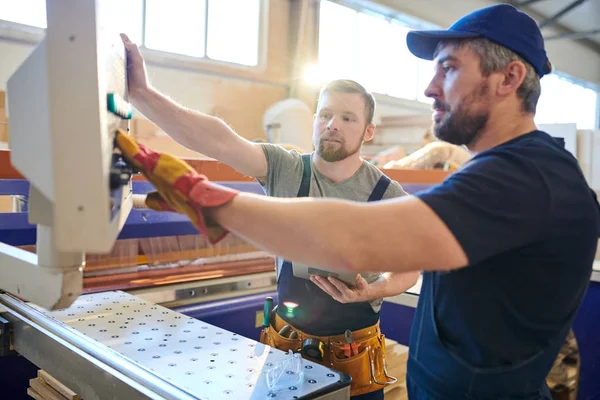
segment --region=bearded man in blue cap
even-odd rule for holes
[[[600,230],[600,214],[596,197],[587,184],[575,158],[558,141],[536,128],[533,120],[540,91],[540,78],[551,71],[540,30],[531,18],[510,5],[502,4],[472,12],[444,31],[412,31],[407,38],[408,47],[415,56],[435,61],[435,74],[425,93],[434,100],[434,132],[440,139],[469,148],[475,156],[442,183],[413,196],[367,204],[334,199],[277,199],[236,192],[215,184],[174,162],[172,167],[156,169],[143,167],[157,156],[147,148],[131,151],[122,146],[126,158],[139,160],[136,165],[157,183],[160,193],[150,196],[147,203],[151,208],[175,210],[187,214],[202,231],[208,226],[233,232],[268,251],[294,261],[358,272],[369,271],[374,265],[385,271],[423,271],[423,282],[410,338],[407,381],[410,400],[501,399],[551,399],[546,377],[568,333],[588,285]],[[195,182],[182,189],[172,188],[182,170]],[[345,290],[322,277],[314,280],[334,296],[336,290]],[[372,357],[367,346],[359,346],[357,357]]]
[[[435,135],[444,141],[467,146],[477,156],[461,173],[419,197],[446,223],[470,260],[468,268],[445,275],[431,275],[424,286],[412,333],[408,383],[411,399],[460,399],[464,398],[507,399],[552,399],[545,380],[571,326],[591,274],[592,254],[598,233],[597,203],[593,194],[585,196],[586,186],[572,158],[566,157],[558,142],[536,128],[533,120],[541,91],[540,79],[551,71],[540,29],[529,16],[510,5],[501,4],[476,11],[462,18],[445,31],[413,31],[407,35],[407,46],[416,57],[435,61],[435,75],[424,93],[433,100]],[[580,244],[574,237],[559,234],[565,220],[576,221],[587,228]],[[576,207],[581,201],[588,205],[578,217]],[[464,206],[470,207],[467,219],[458,209]],[[553,251],[553,243],[561,247]],[[485,224],[478,229],[473,224]]]

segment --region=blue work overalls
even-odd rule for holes
[[[347,329],[354,331],[376,324],[379,318],[379,314],[375,312],[369,302],[342,304],[334,299],[309,280],[293,276],[292,263],[285,260],[282,265],[278,280],[278,287],[279,305],[277,309],[278,315],[298,329],[316,336],[327,336],[341,334]],[[311,168],[311,154],[304,154],[302,158],[304,167],[302,180],[297,197],[308,197],[310,188]],[[391,181],[387,176],[382,175],[369,197],[368,201],[374,201],[381,200]],[[344,320],[344,325],[340,327],[337,321]],[[336,316],[336,320],[331,319],[331,316]]]
[[[407,387],[410,400],[451,400],[464,399],[525,400],[552,399],[550,392],[545,380],[548,373],[569,330],[568,326],[547,344],[546,348],[519,364],[506,367],[484,368],[474,367],[458,355],[451,352],[440,340],[434,318],[434,288],[437,272],[424,272],[418,306],[416,310],[411,331],[407,369]]]

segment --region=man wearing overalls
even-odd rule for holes
[[[295,150],[289,151],[278,145],[251,142],[238,135],[222,120],[178,105],[150,85],[140,50],[122,34],[128,58],[128,80],[130,100],[136,108],[182,145],[228,164],[245,175],[257,177],[268,195],[280,197],[333,197],[362,202],[383,200],[406,195],[399,183],[392,181],[373,165],[363,160],[360,155],[361,144],[373,137],[375,126],[372,121],[375,109],[375,98],[357,83],[349,80],[332,81],[324,87],[319,97],[317,113],[314,118],[313,138],[316,151],[311,154],[301,154]],[[395,381],[386,374],[384,366],[385,348],[384,338],[379,329],[379,313],[383,298],[400,294],[417,282],[418,272],[400,273],[384,273],[374,264],[375,273],[359,274],[351,288],[335,278],[320,280],[294,277],[291,262],[278,259],[277,266],[279,303],[268,328],[261,333],[261,341],[283,350],[301,351],[304,356],[347,373],[352,377],[352,396],[362,395],[361,399],[382,399],[384,386]],[[373,360],[373,368],[362,368]]]
[[[185,190],[163,186],[164,197],[175,190],[197,213],[193,221],[203,231],[208,231],[206,221],[221,234],[230,231],[287,260],[353,272],[377,270],[404,272],[424,270],[419,301],[412,324],[407,371],[407,386],[410,400],[502,399],[521,400],[552,399],[546,379],[573,322],[589,283],[600,230],[600,207],[575,158],[558,140],[537,129],[533,119],[540,92],[540,78],[552,71],[536,21],[509,4],[499,4],[476,11],[460,19],[446,31],[410,32],[407,37],[408,48],[419,57],[435,60],[435,75],[424,93],[433,100],[435,136],[456,145],[466,145],[475,156],[440,184],[412,196],[368,203],[331,199],[281,199],[242,193],[209,182],[205,177],[190,171]],[[172,161],[178,167],[154,169],[155,161],[143,168],[148,177],[166,182],[176,175],[181,162]],[[116,138],[128,160],[151,161],[123,134]],[[165,209],[163,196],[156,194],[146,201],[152,209]],[[184,212],[185,208],[176,201],[169,201],[169,208]]]
[[[352,376],[352,396],[357,399],[382,399],[384,385],[395,381],[384,372],[385,342],[379,328],[379,313],[383,298],[404,291],[416,283],[419,273],[392,276],[394,284],[386,289],[380,286],[387,278],[380,273],[366,273],[358,276],[356,286],[360,295],[349,303],[342,303],[335,298],[349,291],[340,280],[312,277],[311,281],[294,275],[294,267],[310,268],[310,266],[293,265],[289,260],[277,259],[279,303],[269,326],[262,331],[261,342],[285,351],[289,350],[298,351],[311,359]],[[375,101],[372,95],[356,82],[348,80],[337,80],[330,83],[321,90],[314,122],[313,137],[315,152],[311,154],[301,154],[284,150],[280,145],[261,144],[268,162],[268,171],[265,178],[259,180],[270,197],[325,197],[367,202],[398,197],[406,194],[397,182],[393,182],[375,166],[360,158],[360,148],[363,141],[372,139],[374,127],[372,123]],[[369,357],[375,362],[372,369]],[[348,345],[350,340],[358,347]],[[371,294],[365,293],[368,286]]]

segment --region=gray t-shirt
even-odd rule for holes
[[[302,180],[303,172],[303,163],[301,154],[294,150],[289,151],[277,145],[261,143],[264,152],[267,160],[268,167],[266,179],[258,181],[263,187],[266,195],[277,197],[296,197]],[[375,165],[363,160],[362,165],[355,174],[345,181],[337,183],[332,182],[322,174],[312,164],[309,197],[320,197],[339,198],[354,201],[366,202],[383,173]],[[391,181],[382,199],[388,199],[408,195],[397,182]],[[360,274],[370,283],[378,279],[384,271],[380,273]],[[378,312],[384,299],[378,299],[371,302],[374,311]],[[284,260],[277,257],[277,273],[278,277]]]

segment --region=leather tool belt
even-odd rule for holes
[[[349,343],[349,334],[324,337],[310,335],[296,329],[276,314],[273,321],[261,331],[260,342],[285,352],[289,350],[302,353],[303,357],[315,362],[351,376],[351,397],[372,392],[382,389],[387,385],[395,384],[398,380],[387,373],[385,338],[380,329],[379,322],[373,326],[351,332],[351,343]],[[306,351],[308,341],[313,346],[309,346],[312,351]],[[313,357],[316,351],[318,357]]]
[[[572,328],[568,334],[562,347],[546,379],[554,400],[576,400],[578,395],[580,373],[581,363],[580,354],[577,341]]]

